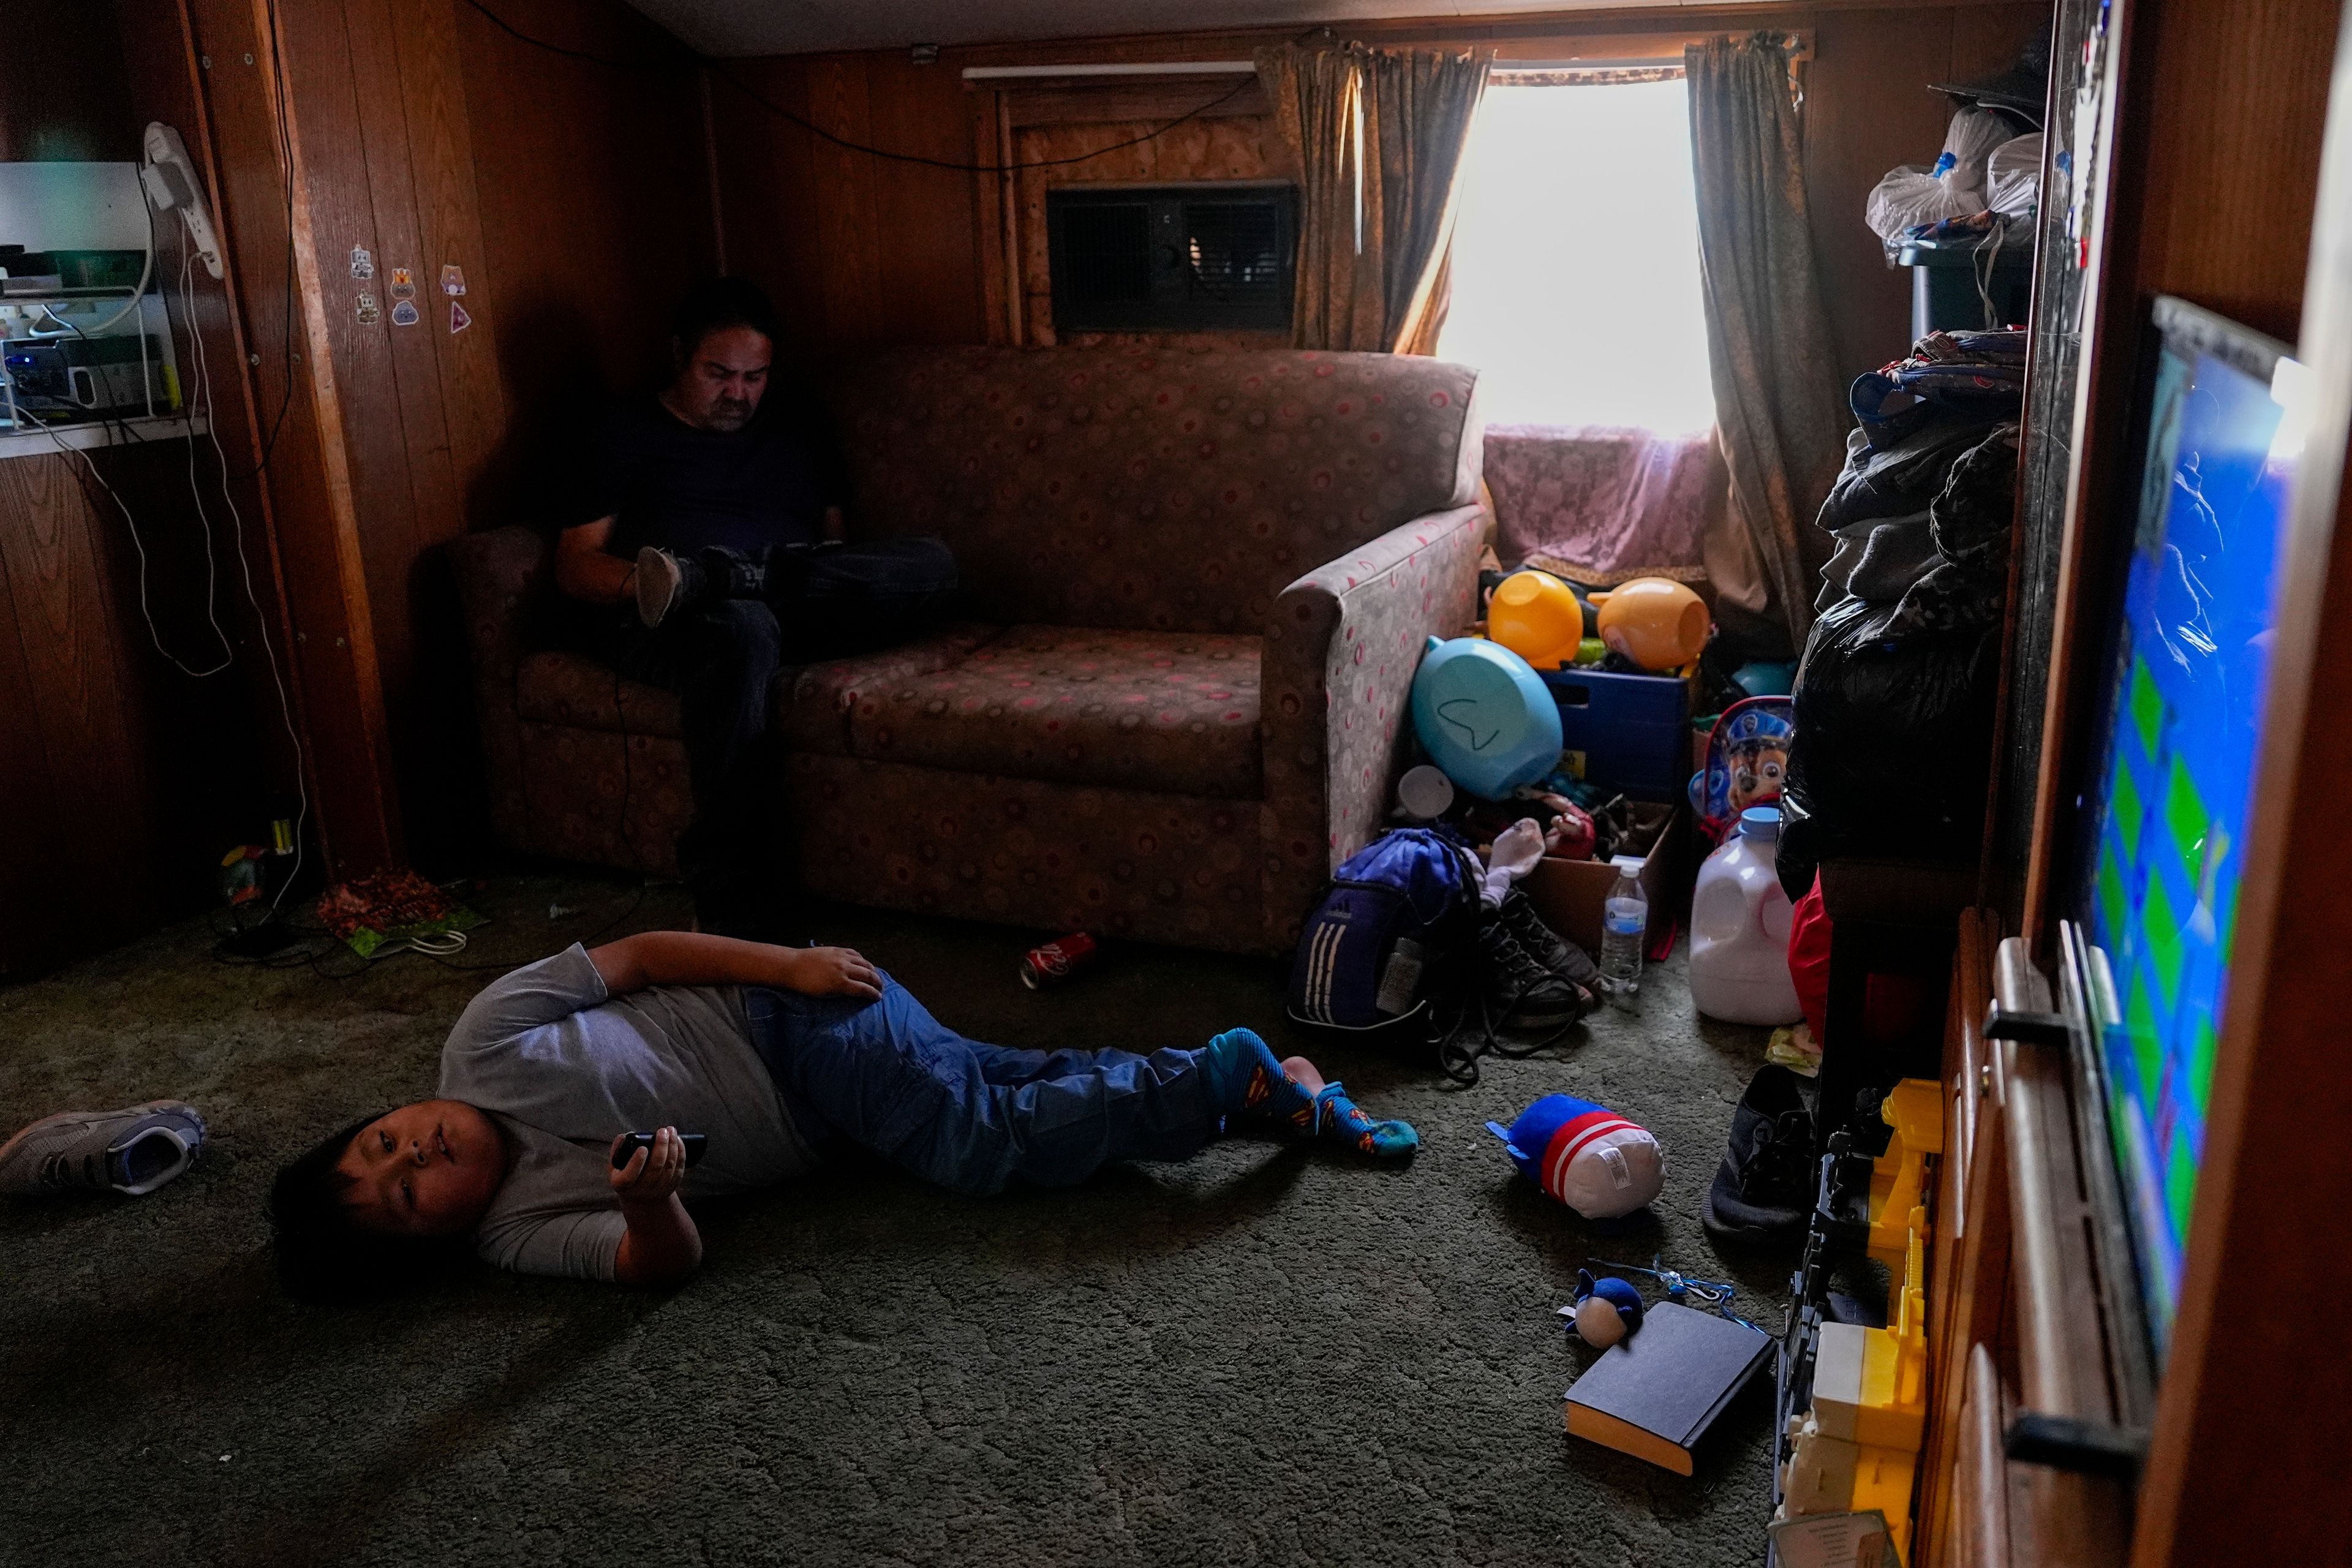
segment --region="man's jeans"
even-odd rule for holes
[[[615,616],[594,651],[621,675],[664,687],[677,694],[696,809],[694,824],[678,842],[679,868],[698,895],[723,882],[745,879],[761,859],[761,812],[773,806],[756,787],[758,752],[769,728],[771,689],[780,667],[870,652],[908,640],[929,627],[944,611],[957,588],[957,565],[943,541],[911,537],[774,557],[761,599],[719,599],[670,615],[658,628],[645,628],[631,608]]]
[[[1105,1163],[1125,1159],[1182,1160],[1217,1136],[1225,1111],[1211,1091],[1205,1050],[1161,1049],[1146,1058],[1119,1050],[1042,1052],[1013,1049],[966,1039],[938,1023],[909,993],[886,974],[880,1001],[813,997],[760,987],[746,987],[751,1037],[806,1138],[818,1143],[828,1131],[938,1184],[972,1195],[996,1193],[1015,1178],[1042,1186],[1079,1183]]]

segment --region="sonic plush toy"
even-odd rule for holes
[[[1573,1310],[1562,1310],[1570,1318],[1570,1327],[1581,1340],[1604,1350],[1639,1329],[1643,1312],[1643,1301],[1637,1289],[1622,1279],[1605,1276],[1597,1279],[1589,1269],[1580,1269]]]
[[[1507,1130],[1494,1121],[1486,1125],[1502,1142],[1521,1173],[1549,1194],[1589,1219],[1616,1218],[1649,1204],[1663,1191],[1664,1154],[1654,1134],[1601,1106],[1561,1094],[1544,1096],[1522,1113]]]

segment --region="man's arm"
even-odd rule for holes
[[[566,529],[559,535],[555,562],[555,577],[559,589],[570,597],[593,604],[619,604],[634,594],[635,563],[610,553],[607,549],[617,518],[609,516],[592,522]]]
[[[657,985],[759,984],[814,996],[846,995],[871,1001],[880,997],[878,971],[854,950],[832,947],[795,949],[701,933],[668,931],[643,932],[593,950],[587,954],[614,996]]]

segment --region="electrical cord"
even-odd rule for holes
[[[1003,174],[1080,163],[1155,140],[1234,100],[1256,82],[1254,76],[1243,76],[1229,91],[1146,133],[1089,153],[1048,159],[984,163],[894,151],[843,137],[807,117],[774,102],[730,73],[718,59],[696,54],[676,62],[624,61],[558,45],[523,32],[493,11],[481,0],[466,0],[468,5],[504,33],[527,45],[555,55],[625,71],[660,71],[689,64],[709,68],[712,74],[758,106],[835,146],[889,161],[963,173]]]
[[[269,906],[274,919],[287,894],[299,878],[306,854],[304,834],[310,803],[307,787],[308,760],[299,729],[293,719],[286,678],[269,631],[269,618],[261,605],[254,585],[240,510],[235,500],[231,470],[219,437],[205,343],[194,310],[192,274],[184,225],[181,239],[184,312],[197,369],[196,383],[205,416],[205,431],[220,472],[223,498],[232,519],[232,534],[247,602],[251,609],[275,688],[283,724],[294,754],[299,806],[292,830],[295,861]],[[190,433],[190,477],[193,494],[196,489],[194,433]],[[168,300],[164,315],[169,331]]]

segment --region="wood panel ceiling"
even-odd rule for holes
[[[956,45],[1235,29],[1370,20],[1665,8],[1680,4],[1721,6],[1748,0],[629,0],[637,8],[705,55],[745,57],[908,47],[917,43]]]

